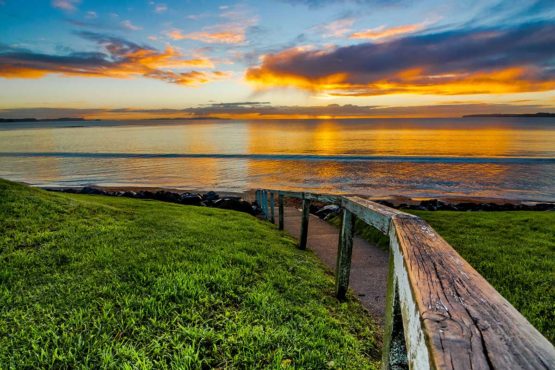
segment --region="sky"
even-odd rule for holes
[[[255,1],[121,0],[0,0],[0,118],[35,118],[74,117],[113,119],[207,116],[230,118],[277,118],[452,117],[466,114],[555,112],[555,0],[468,0],[464,1],[406,0],[273,0]]]

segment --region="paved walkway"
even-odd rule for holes
[[[388,253],[356,236],[353,240],[353,250],[350,280],[350,287],[362,303],[379,323],[383,323],[385,312],[385,304],[387,284],[388,264]],[[331,270],[335,272],[339,229],[311,214],[309,221],[307,245],[324,263]],[[292,207],[284,207],[284,227],[287,232],[298,239],[300,235],[301,211]],[[277,222],[277,211],[276,213],[276,224]]]

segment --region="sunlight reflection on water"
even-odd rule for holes
[[[42,185],[85,185],[159,186],[187,189],[214,189],[240,191],[251,188],[262,187],[362,194],[375,196],[394,195],[426,196],[459,195],[544,200],[555,200],[555,121],[551,119],[502,119],[371,120],[341,121],[238,121],[170,122],[139,121],[130,123],[106,122],[96,123],[68,122],[0,125],[0,177]],[[141,154],[168,154],[167,157],[148,157]],[[523,160],[505,160],[504,157],[517,157]],[[360,156],[348,160],[342,156]],[[442,156],[456,157],[454,162]],[[422,161],[410,160],[415,155]],[[88,127],[69,127],[83,124]],[[483,161],[476,158],[494,158]]]

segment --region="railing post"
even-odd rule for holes
[[[283,194],[279,193],[278,194],[278,201],[279,223],[279,227],[278,225],[279,230],[283,230],[284,228],[284,199]]]
[[[274,192],[270,192],[270,220],[273,225],[275,222],[274,202]]]
[[[266,190],[262,190],[262,207],[265,219],[268,220],[268,215],[267,192]]]
[[[256,190],[255,193],[255,200],[259,209],[262,209],[261,205],[260,196],[260,190]]]
[[[336,297],[341,300],[345,299],[346,294],[349,284],[352,254],[353,240],[355,218],[354,214],[344,208],[341,229],[339,237],[338,249],[336,265]]]
[[[382,359],[382,370],[391,370],[404,369],[408,368],[407,350],[405,342],[403,324],[398,291],[397,282],[395,276],[393,254],[390,249],[389,262],[389,267],[387,287],[385,323]]]
[[[307,245],[308,229],[310,210],[310,203],[311,203],[309,199],[305,199],[303,193],[302,211],[301,230],[299,248],[299,249],[305,250]]]

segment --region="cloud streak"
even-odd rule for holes
[[[52,0],[52,6],[55,8],[60,9],[66,11],[75,11],[77,8],[77,4],[79,4],[81,0]]]
[[[532,23],[504,29],[483,29],[452,31],[421,35],[413,35],[378,43],[367,43],[331,49],[313,50],[294,48],[264,56],[260,65],[247,69],[246,79],[258,88],[291,87],[337,96],[366,96],[403,93],[454,95],[543,91],[555,89],[555,25],[551,23]]]
[[[79,32],[78,35],[97,44],[102,51],[96,52],[75,52],[64,55],[56,55],[37,53],[29,50],[12,48],[0,45],[0,77],[9,78],[40,78],[52,73],[67,76],[120,78],[143,77],[151,78],[185,86],[194,86],[218,79],[227,77],[229,73],[218,71],[181,71],[185,68],[214,68],[214,63],[206,57],[186,58],[175,48],[168,46],[162,51],[144,45],[140,45],[120,38],[91,32]]]
[[[267,102],[233,102],[231,103],[216,103],[180,109],[168,109],[118,108],[114,109],[92,108],[77,109],[73,108],[30,108],[0,109],[0,118],[49,118],[72,117],[116,119],[165,118],[180,117],[184,118],[205,117],[214,117],[238,119],[290,119],[301,118],[322,119],[347,118],[428,117],[458,117],[468,114],[511,113],[555,112],[554,108],[547,108],[541,105],[529,104],[513,105],[515,104],[450,103],[439,105],[432,105],[388,107],[344,104],[346,105],[333,104],[322,106],[282,106],[272,105]]]
[[[410,34],[424,29],[427,23],[418,23],[416,24],[412,24],[404,25],[393,27],[387,27],[383,26],[354,33],[349,36],[352,39],[363,39],[376,40],[387,39],[400,36]]]

